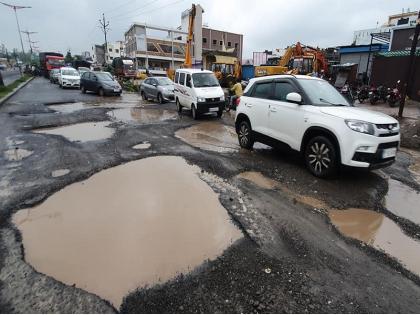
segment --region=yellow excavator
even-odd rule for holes
[[[286,50],[283,56],[279,61],[277,65],[264,65],[255,67],[255,77],[259,77],[263,76],[289,73],[290,74],[310,74],[314,72],[319,72],[322,70],[327,73],[328,66],[323,52],[317,48],[315,48],[308,46],[303,47],[298,41],[295,45],[289,46]]]
[[[182,64],[182,68],[192,68],[192,56],[191,52],[192,48],[193,32],[194,23],[196,15],[196,8],[195,4],[192,4],[192,7],[189,14],[189,19],[188,32],[186,45],[185,52],[185,60],[183,66]],[[167,76],[172,80],[174,80],[175,73],[175,69],[168,69],[167,72]]]

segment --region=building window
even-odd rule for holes
[[[213,45],[216,45],[217,44],[217,40],[213,40]]]
[[[112,52],[112,48],[109,48],[109,52]]]
[[[119,53],[119,50],[117,49],[114,51],[117,53]]]
[[[231,47],[232,45],[232,43],[230,42],[228,42],[228,47]]]
[[[203,36],[203,43],[207,43],[207,38],[204,38]]]
[[[238,49],[238,43],[235,43],[235,49]]]
[[[223,41],[220,41],[219,44],[221,47],[223,45]]]
[[[114,59],[111,55],[110,59],[113,60]]]

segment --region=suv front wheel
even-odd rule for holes
[[[304,155],[305,161],[307,167],[311,173],[318,177],[325,178],[333,176],[337,170],[337,155],[336,148],[328,138],[324,136],[316,136],[309,141],[306,146]]]
[[[248,149],[252,149],[254,142],[252,131],[250,124],[248,121],[244,120],[245,121],[240,122],[238,130],[238,137],[239,143],[242,148]]]

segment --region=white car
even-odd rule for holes
[[[235,121],[236,130],[240,146],[251,150],[255,141],[274,146],[281,144],[300,152],[303,156],[307,167],[312,174],[319,177],[328,177],[336,173],[340,165],[362,168],[378,168],[387,166],[393,163],[400,143],[400,133],[398,121],[388,115],[363,109],[352,107],[347,101],[332,85],[321,79],[299,75],[277,75],[252,79],[239,100]]]
[[[75,69],[70,67],[61,67],[58,76],[58,81],[60,88],[71,87],[75,88],[79,88],[80,86],[80,76],[79,72]]]
[[[174,87],[174,91],[175,99],[178,111],[181,112],[183,107],[190,109],[194,119],[197,119],[201,114],[210,113],[217,113],[217,117],[221,117],[223,112],[225,100],[224,93],[218,81],[213,72],[207,70],[191,69],[178,69],[175,74]]]

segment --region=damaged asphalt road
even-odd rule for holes
[[[227,112],[222,119],[206,117],[194,122],[187,111],[178,116],[174,104],[159,105],[141,102],[136,94],[104,98],[93,95],[83,95],[77,90],[62,90],[38,77],[0,108],[0,311],[5,312],[76,312],[83,313],[142,312],[146,313],[173,312],[366,312],[420,312],[420,281],[418,273],[402,263],[403,259],[385,253],[353,238],[343,236],[327,215],[331,210],[364,209],[386,216],[396,224],[401,232],[417,244],[420,240],[420,225],[405,213],[391,212],[385,201],[389,188],[389,177],[409,187],[418,195],[419,185],[411,167],[414,161],[410,154],[401,151],[394,166],[381,171],[371,172],[344,171],[339,178],[329,181],[316,179],[307,172],[296,154],[278,151],[262,146],[250,152],[235,148],[230,139],[224,140],[230,150],[218,150],[218,132],[233,127],[233,116]],[[106,300],[75,285],[68,285],[37,271],[26,262],[21,231],[12,223],[13,216],[21,209],[27,209],[37,205],[70,184],[82,182],[103,170],[132,161],[161,156],[178,156],[198,168],[197,175],[214,191],[233,222],[245,235],[217,258],[206,261],[189,272],[162,283],[147,286],[127,293],[119,307]],[[72,141],[62,136],[62,126],[90,122],[105,123],[113,131],[101,140],[85,141],[81,133],[79,141]],[[191,144],[176,135],[177,131],[204,124],[206,137],[196,136]],[[272,188],[239,176],[242,172],[257,172],[275,182]],[[48,130],[49,134],[33,132],[33,129]],[[57,111],[59,106],[67,106],[65,111]],[[205,142],[205,149],[199,147],[200,141]]]

